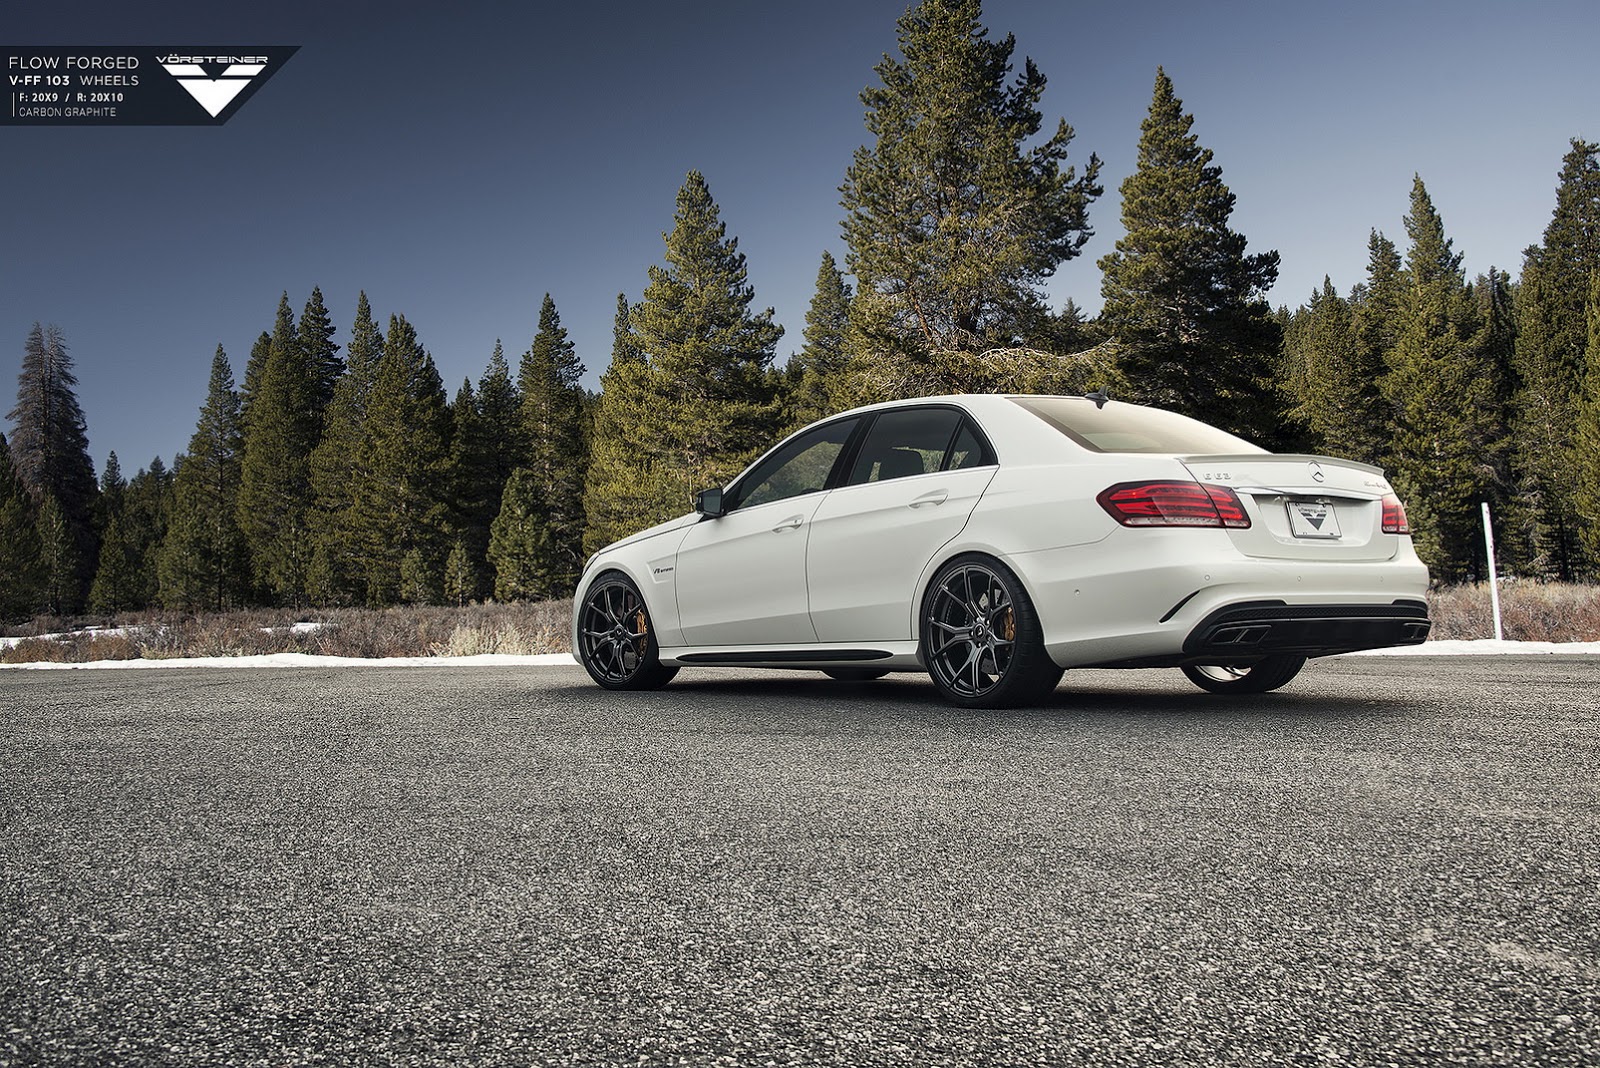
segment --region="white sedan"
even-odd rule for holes
[[[576,590],[572,637],[574,653],[597,683],[609,689],[659,688],[687,665],[817,669],[837,679],[867,681],[894,671],[926,671],[946,700],[971,708],[1031,704],[1051,691],[1072,667],[1177,667],[1210,692],[1256,693],[1291,681],[1309,657],[1424,641],[1430,628],[1424,596],[1429,576],[1413,549],[1404,509],[1379,468],[1330,457],[1274,454],[1214,427],[1172,412],[1091,397],[970,395],[920,398],[856,409],[812,424],[776,445],[727,486],[697,493],[694,512],[613,543],[590,558]]]

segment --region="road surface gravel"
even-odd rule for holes
[[[1315,663],[1282,693],[1254,699],[1206,696],[1175,672],[1072,671],[1044,708],[979,714],[942,706],[924,676],[853,685],[782,672],[691,671],[657,694],[605,694],[575,668],[0,672],[0,1065],[536,1064],[1597,1065],[1600,1055],[1600,665],[1593,657],[1353,658]]]

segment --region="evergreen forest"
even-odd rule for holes
[[[1470,277],[1420,174],[1394,198],[1406,207],[1403,234],[1367,233],[1367,273],[1344,289],[1329,278],[1297,308],[1268,306],[1280,254],[1249,250],[1230,222],[1235,200],[1168,74],[1157,69],[1134,172],[1119,185],[1124,237],[1100,257],[1102,312],[1048,304],[1043,286],[1061,264],[1085,253],[1102,188],[1099,158],[1075,151],[1073,127],[1040,111],[1046,75],[983,24],[980,0],[924,0],[898,20],[896,45],[861,95],[867,133],[840,182],[842,260],[820,248],[816,290],[795,348],[779,361],[785,329],[757,303],[745,262],[703,174],[690,171],[678,192],[660,263],[643,268],[638,299],[618,294],[613,344],[596,394],[581,385],[586,368],[546,293],[525,347],[495,342],[480,377],[448,387],[416,326],[401,313],[376,314],[363,292],[338,326],[318,287],[294,302],[284,292],[247,355],[216,350],[188,448],[168,466],[158,457],[128,477],[115,454],[95,473],[66,333],[37,323],[26,338],[9,435],[0,435],[0,620],[157,607],[194,611],[256,606],[376,606],[549,599],[570,595],[587,552],[687,510],[692,491],[725,482],[787,430],[859,403],[948,392],[1090,392],[1182,411],[1274,449],[1350,458],[1384,466],[1408,507],[1418,550],[1441,583],[1484,578],[1480,503],[1494,508],[1501,570],[1536,580],[1594,581],[1600,574],[1600,143],[1552,145],[1553,211],[1519,267]]]

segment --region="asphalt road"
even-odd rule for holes
[[[701,671],[655,694],[605,695],[576,669],[0,671],[0,1064],[1113,1064],[1596,1065],[1600,1059],[1600,658],[1355,658],[1313,665],[1280,695],[1230,699],[1204,695],[1175,672],[1072,672],[1046,708],[978,715],[941,706],[924,677],[851,686],[785,673]]]

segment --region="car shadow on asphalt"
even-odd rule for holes
[[[976,716],[1007,719],[1072,718],[1113,716],[1178,717],[1189,720],[1247,717],[1276,721],[1301,720],[1365,722],[1415,713],[1419,706],[1415,700],[1392,696],[1380,698],[1346,687],[1318,690],[1303,680],[1275,693],[1252,695],[1217,695],[1198,690],[1177,673],[1133,672],[1069,672],[1057,689],[1039,703],[1022,709],[968,710],[947,704],[925,676],[906,672],[871,682],[851,683],[819,678],[808,673],[719,674],[685,673],[654,695],[654,701],[676,696],[706,711],[728,712],[746,709],[844,712],[925,720],[931,715]],[[1129,684],[1117,685],[1124,676]]]

